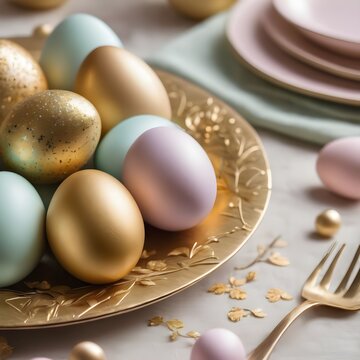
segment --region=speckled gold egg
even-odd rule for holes
[[[104,46],[96,49],[89,54],[82,64],[78,73],[75,87],[75,91],[91,101],[97,109],[101,117],[103,134],[107,133],[110,129],[123,120],[133,116],[145,114],[151,115],[155,115],[169,119],[171,118],[171,108],[169,99],[166,90],[158,76],[146,63],[136,56],[121,48],[109,46]]]
[[[58,261],[67,271],[80,280],[94,284],[110,283],[118,280],[131,271],[136,265],[142,254],[145,234],[143,220],[139,208],[128,190],[117,179],[106,173],[96,170],[88,169],[74,173],[60,184],[52,199],[47,213],[46,228],[48,240],[51,248]]]
[[[44,10],[57,7],[61,5],[67,1],[65,0],[9,0],[13,3],[20,6],[31,9],[38,10]]]
[[[15,104],[27,97],[47,89],[47,82],[44,74],[40,67],[30,54],[22,47],[11,41],[0,39],[0,125],[6,116]]]
[[[5,165],[9,169],[22,175],[32,182],[46,184],[59,182],[85,165],[95,150],[101,134],[101,120],[94,106],[87,100],[81,96],[72,92],[61,90],[48,90],[31,96],[15,106],[5,119],[0,130],[0,154]]]
[[[235,0],[169,0],[170,4],[178,11],[182,14],[188,17],[199,20],[204,19],[217,13],[225,10],[235,3]]]

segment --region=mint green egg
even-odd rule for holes
[[[12,285],[25,278],[38,264],[43,253],[45,244],[45,207],[39,195],[31,183],[21,176],[12,172],[0,171],[0,287],[4,287]]]
[[[75,14],[67,17],[55,28],[48,38],[42,51],[40,60],[40,64],[47,78],[50,89],[56,89],[73,90],[76,76],[81,64],[90,52],[101,46],[111,46],[122,47],[122,43],[118,37],[110,27],[100,19],[88,14]]]
[[[156,127],[165,127],[163,126],[179,127],[174,122],[158,116],[150,115],[139,115],[127,119],[118,124],[107,133],[100,143],[96,151],[94,160],[96,168],[105,172],[121,180],[121,171],[125,157],[132,144],[136,141],[136,139],[146,131]]]

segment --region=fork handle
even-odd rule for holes
[[[310,308],[321,304],[314,301],[307,300],[302,303],[296,307],[289,313],[283,319],[267,337],[262,343],[257,346],[248,356],[248,360],[265,360],[269,359],[271,353],[278,342],[280,338],[288,327],[292,324],[292,322],[306,310]]]

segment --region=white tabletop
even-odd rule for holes
[[[29,359],[36,356],[44,356],[54,359],[66,359],[73,345],[84,340],[95,341],[105,349],[108,359],[145,360],[188,360],[193,340],[183,339],[171,343],[168,339],[169,333],[165,327],[147,328],[147,320],[156,315],[161,315],[168,319],[179,318],[185,322],[186,330],[196,330],[202,332],[213,327],[222,327],[232,330],[240,336],[248,351],[254,348],[295,305],[301,301],[300,293],[303,282],[329,245],[329,241],[315,239],[311,234],[315,217],[322,210],[329,207],[338,209],[343,217],[343,225],[337,239],[350,243],[341,265],[349,261],[360,239],[360,227],[359,222],[360,204],[343,199],[329,193],[322,187],[314,169],[318,148],[313,146],[259,130],[270,160],[273,178],[273,191],[271,201],[263,222],[244,248],[231,260],[199,283],[173,297],[156,304],[131,313],[91,323],[62,328],[39,330],[0,332],[0,336],[5,336],[15,349],[11,359]],[[56,23],[68,14],[75,12],[87,12],[98,16],[108,23],[119,35],[127,49],[141,56],[149,55],[182,32],[192,27],[195,23],[180,16],[171,9],[165,0],[105,0],[101,1],[71,0],[61,8],[46,12],[32,12],[13,7],[4,0],[0,3],[0,37],[29,34],[34,26],[43,23]],[[286,360],[314,359],[319,360],[360,359],[359,325],[360,315],[324,308],[317,308],[306,313],[294,323],[284,336],[273,353],[273,359]],[[268,243],[279,233],[290,245],[282,251],[291,261],[290,267],[282,268],[265,264],[258,264],[252,268],[258,272],[258,281],[247,286],[248,300],[236,301],[224,296],[217,296],[207,293],[208,287],[216,282],[226,282],[231,274],[241,277],[242,273],[235,273],[234,266],[245,263],[256,255],[256,246],[260,243]],[[227,311],[234,306],[253,308],[262,307],[268,315],[265,319],[246,318],[237,323],[230,322],[227,318]],[[294,301],[271,303],[264,298],[267,290],[273,287],[282,288],[294,296]]]

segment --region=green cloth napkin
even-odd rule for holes
[[[225,34],[225,27],[229,14],[221,13],[200,24],[176,39],[148,59],[149,63],[156,67],[169,71],[184,77],[202,86],[231,105],[251,123],[256,126],[273,130],[286,135],[316,143],[323,144],[333,139],[346,136],[360,136],[360,108],[344,105],[340,105],[325,101],[315,99],[286,90],[274,85],[256,76],[236,60]]]

